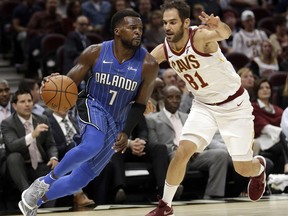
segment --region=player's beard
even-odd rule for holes
[[[125,48],[135,50],[140,47],[141,43],[140,41],[139,45],[136,41],[129,41],[122,38],[121,41],[123,45]]]
[[[183,29],[184,24],[182,24],[179,29],[170,42],[175,43],[182,39],[182,38],[184,34],[184,27]]]

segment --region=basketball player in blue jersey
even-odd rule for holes
[[[240,78],[237,74],[232,65],[225,57],[219,48],[218,41],[226,39],[231,35],[231,29],[216,16],[207,14],[203,11],[200,15],[199,18],[203,24],[199,26],[194,26],[190,27],[190,7],[182,0],[168,1],[161,6],[163,14],[163,22],[166,33],[166,37],[163,44],[158,45],[151,53],[156,59],[160,63],[164,61],[168,61],[171,67],[182,79],[185,82],[187,89],[193,93],[194,97],[193,103],[188,117],[183,127],[178,148],[173,159],[171,161],[167,173],[163,196],[157,207],[145,216],[173,216],[172,200],[177,189],[184,177],[187,163],[194,153],[203,151],[210,142],[216,131],[219,130],[231,157],[236,172],[245,177],[250,177],[250,181],[248,185],[248,196],[252,201],[256,201],[260,199],[264,193],[266,184],[265,180],[266,176],[265,174],[266,160],[261,156],[257,156],[253,157],[253,150],[254,126],[252,113],[253,109],[250,102],[248,92],[242,87]]]
[[[154,58],[141,46],[141,39],[143,27],[139,14],[131,10],[123,10],[115,13],[111,20],[111,26],[114,33],[114,40],[103,42],[102,44],[92,45],[85,50],[80,56],[76,65],[71,69],[67,75],[74,80],[77,85],[82,81],[91,70],[91,75],[84,90],[79,95],[77,103],[78,116],[81,132],[81,143],[67,153],[54,170],[49,174],[34,181],[30,187],[22,193],[22,199],[19,203],[19,207],[24,215],[36,215],[38,207],[44,202],[68,195],[72,194],[85,186],[101,172],[115,152],[121,151],[125,151],[129,135],[145,110],[146,104],[153,90],[154,84],[159,68],[158,64]],[[70,172],[72,174],[65,175]]]

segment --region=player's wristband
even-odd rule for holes
[[[131,133],[134,128],[138,123],[141,119],[141,117],[143,114],[146,108],[146,105],[137,103],[134,103],[132,106],[127,118],[125,126],[123,130],[123,132],[127,134],[128,136],[129,137]]]

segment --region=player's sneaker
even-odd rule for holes
[[[147,214],[146,216],[174,216],[173,212],[173,208],[166,205],[168,204],[165,202],[161,199],[160,199],[158,204],[157,208],[156,208]]]
[[[36,216],[37,214],[37,208],[32,209],[32,210],[27,207],[26,206],[21,200],[18,204],[18,206],[24,216]]]
[[[248,197],[253,201],[257,201],[262,197],[266,187],[266,175],[265,171],[266,165],[266,161],[264,157],[260,156],[255,156],[255,158],[259,160],[262,165],[264,166],[264,170],[260,175],[255,177],[251,177],[249,182],[247,191],[248,193]]]
[[[35,180],[27,190],[23,191],[22,196],[21,194],[22,201],[25,206],[31,210],[37,207],[37,201],[47,192],[49,188],[49,184],[46,184],[42,179],[40,182],[39,178]]]

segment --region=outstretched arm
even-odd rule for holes
[[[204,53],[211,53],[216,52],[219,46],[218,41],[224,40],[228,38],[231,34],[231,30],[228,25],[222,22],[218,16],[215,17],[213,14],[209,15],[208,15],[204,12],[203,11],[199,17],[204,24],[199,26],[199,27],[196,31],[193,38],[193,44],[196,49],[197,50]]]
[[[201,37],[206,42],[219,41],[224,40],[229,38],[232,32],[229,26],[223,22],[222,22],[218,16],[214,16],[213,14],[209,15],[207,14],[203,11],[199,17],[199,19],[205,24],[198,27],[203,30],[203,34],[202,32]]]

